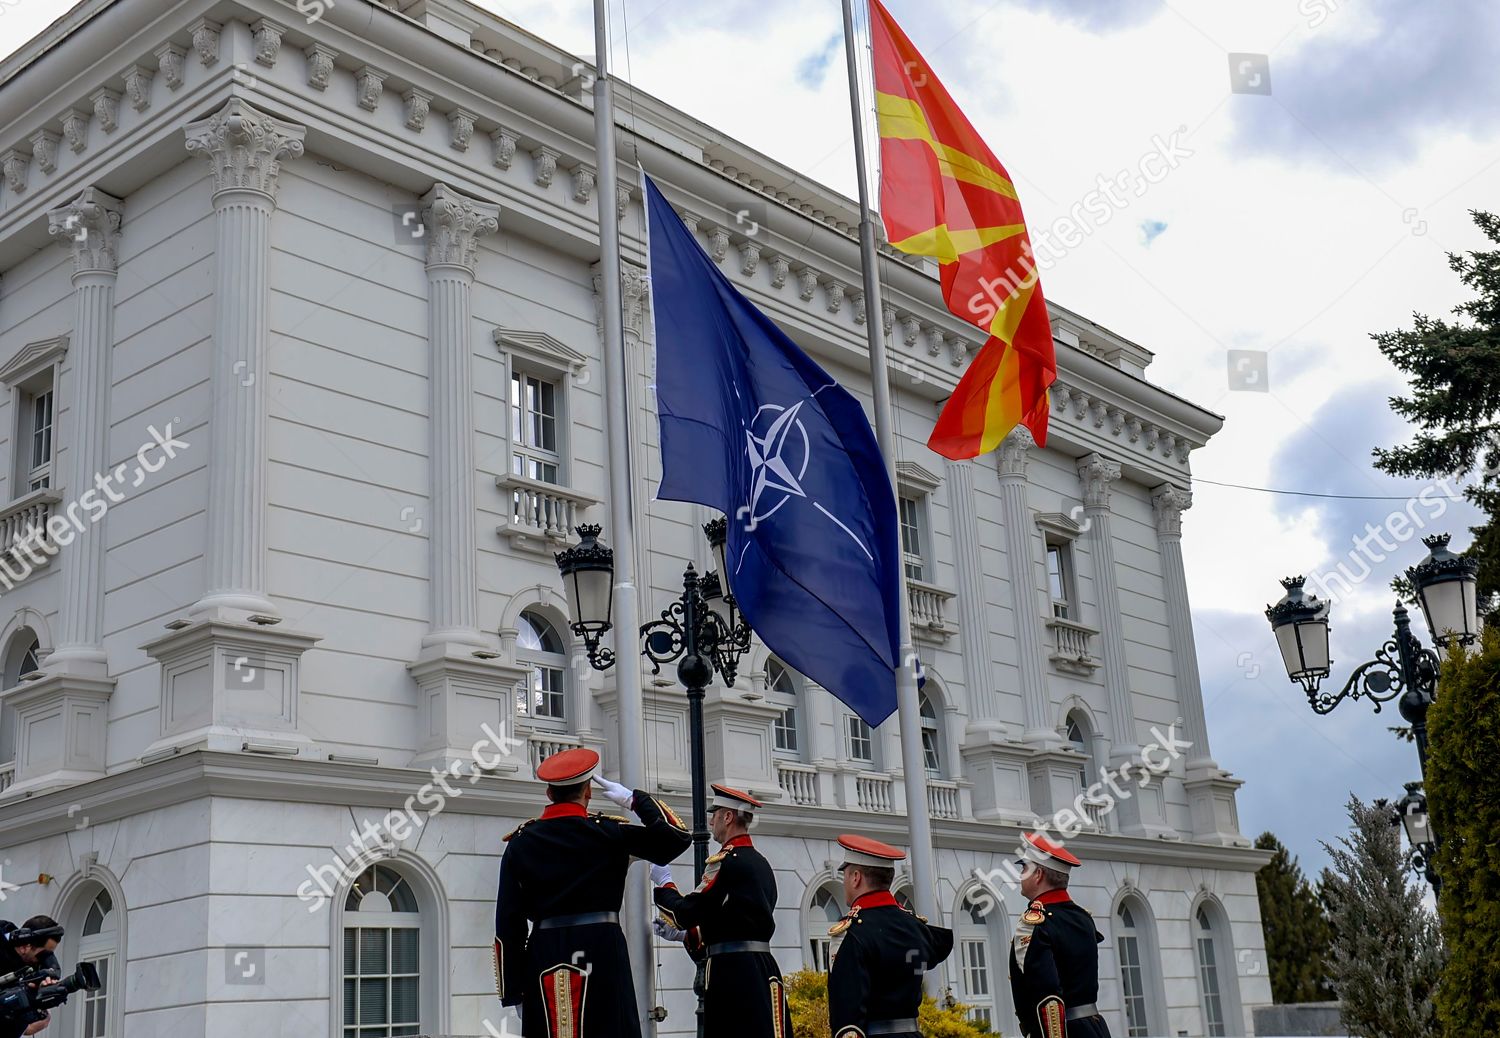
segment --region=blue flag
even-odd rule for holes
[[[873,727],[896,711],[895,667],[899,651],[899,582],[902,576],[895,498],[876,439],[860,403],[734,288],[696,241],[648,177],[645,186],[648,221],[650,287],[657,341],[656,379],[663,472],[658,498],[697,502],[726,513],[728,586],[751,628],[778,657],[837,696]]]

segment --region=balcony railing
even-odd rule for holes
[[[956,625],[947,618],[948,603],[955,597],[954,592],[914,579],[907,579],[908,603],[913,635],[939,641],[947,640],[956,630]]]
[[[929,779],[927,783],[927,794],[930,817],[948,819],[957,819],[961,817],[959,789],[956,783],[941,780]]]
[[[1098,633],[1096,629],[1069,619],[1053,618],[1046,625],[1053,638],[1053,648],[1048,657],[1058,669],[1086,676],[1091,675],[1102,663],[1092,648]]]
[[[889,813],[893,810],[892,789],[892,779],[889,775],[861,774],[856,777],[856,803],[861,810],[879,813]]]
[[[1085,820],[1087,827],[1098,833],[1110,833],[1109,811],[1111,806],[1108,800],[1092,800],[1085,798],[1081,802],[1084,809]]]
[[[574,527],[583,520],[583,512],[596,503],[596,499],[562,485],[548,483],[518,475],[510,475],[497,478],[497,486],[510,494],[510,507],[507,521],[496,531],[510,539],[514,546],[534,551],[551,552],[568,540]]]
[[[785,761],[776,761],[777,778],[781,789],[786,793],[791,803],[801,806],[819,806],[820,800],[817,769],[811,766]]]
[[[39,551],[41,544],[47,540],[46,526],[62,496],[57,490],[46,488],[26,494],[0,510],[0,551],[27,568],[37,564],[32,556],[39,555],[44,562],[49,555]],[[31,550],[27,552],[18,551],[15,545],[30,540]]]
[[[3,764],[0,764],[0,794],[12,786],[15,780],[16,766],[14,761]]]
[[[581,739],[560,733],[546,732],[532,732],[527,736],[528,754],[533,774],[538,765],[549,756],[582,745]]]

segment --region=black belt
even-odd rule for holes
[[[762,941],[737,941],[712,944],[707,947],[707,954],[711,957],[719,955],[734,953],[770,953],[770,946],[768,942]]]
[[[865,1029],[865,1033],[870,1036],[881,1035],[891,1035],[920,1032],[917,1018],[869,1021]]]
[[[557,916],[537,921],[534,927],[538,930],[546,930],[600,924],[618,924],[619,916],[617,912],[605,911],[563,916]]]
[[[1087,1004],[1069,1008],[1066,1012],[1065,1016],[1066,1020],[1071,1021],[1078,1020],[1100,1015],[1096,1004]]]

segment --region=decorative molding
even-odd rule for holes
[[[856,325],[864,325],[867,321],[866,293],[862,290],[855,290],[851,297],[852,316]]]
[[[88,187],[71,203],[49,212],[49,235],[56,237],[65,237],[71,244],[75,275],[92,272],[113,273],[117,272],[117,249],[124,202],[93,187]]]
[[[722,263],[727,253],[729,242],[729,232],[725,228],[718,226],[713,226],[708,233],[709,247],[708,252],[716,263]]]
[[[1107,459],[1096,452],[1079,459],[1077,470],[1082,487],[1082,495],[1086,509],[1108,509],[1110,500],[1110,485],[1121,477],[1121,467],[1118,463]],[[1112,604],[1101,607],[1111,608]]]
[[[117,128],[119,104],[122,96],[120,92],[107,88],[101,88],[90,95],[95,119],[106,134],[111,133]]]
[[[68,143],[70,150],[76,154],[84,151],[87,145],[87,132],[90,116],[87,112],[74,108],[70,108],[61,114],[60,119],[62,125],[63,137]]]
[[[477,259],[478,237],[498,230],[499,206],[480,202],[459,194],[439,181],[421,200],[423,221],[427,232],[427,266],[454,265],[466,267],[472,275]]]
[[[550,186],[555,175],[559,154],[555,151],[542,145],[531,152],[534,164],[534,183],[538,186],[545,188]]]
[[[466,152],[471,143],[475,126],[476,115],[463,108],[455,108],[447,115],[450,129],[450,147],[461,152]]]
[[[770,257],[772,275],[771,280],[772,287],[778,289],[784,287],[790,272],[790,264],[788,258],[778,253]]]
[[[950,362],[954,367],[963,365],[967,359],[971,348],[970,342],[963,336],[950,334],[947,339],[950,352]]]
[[[903,460],[896,463],[896,480],[899,488],[914,490],[922,494],[931,494],[943,483],[942,477],[916,462]]]
[[[938,357],[946,344],[947,333],[939,326],[929,324],[923,326],[927,339],[927,351],[929,356]]]
[[[1017,424],[1005,437],[996,451],[997,467],[1001,478],[1014,477],[1024,480],[1026,476],[1030,450],[1036,446],[1035,438],[1027,427]]]
[[[409,129],[419,133],[423,131],[429,114],[432,95],[414,86],[403,92],[402,97],[405,107],[404,125]]]
[[[837,314],[841,311],[845,297],[846,287],[840,280],[829,278],[823,281],[824,286],[827,296],[826,311],[831,314]]]
[[[12,387],[61,362],[68,349],[69,337],[62,335],[26,344],[0,367],[0,383]]]
[[[544,333],[504,328],[495,328],[492,333],[492,339],[497,349],[504,353],[520,353],[528,359],[540,362],[547,367],[571,373],[577,373],[587,364],[588,357],[552,336]]]
[[[904,345],[909,348],[915,348],[916,344],[921,333],[921,321],[913,315],[907,314],[901,317],[903,340]]]
[[[275,66],[286,28],[278,23],[263,18],[251,24],[256,62],[268,68]]]
[[[799,286],[799,298],[808,303],[813,299],[818,283],[818,273],[809,267],[803,267],[797,274]]]
[[[57,133],[44,129],[34,133],[30,139],[32,146],[33,159],[43,174],[49,175],[55,172],[58,147],[61,141],[61,137]]]
[[[31,162],[31,156],[12,148],[0,155],[0,173],[3,173],[5,182],[12,192],[18,194],[24,193],[27,187],[29,167]]]
[[[491,132],[490,137],[494,145],[493,165],[503,171],[509,170],[517,148],[518,138],[517,132],[502,126]]]
[[[190,26],[194,47],[203,67],[211,67],[219,61],[219,55],[222,27],[220,23],[202,17]]]
[[[319,43],[313,43],[304,50],[306,64],[308,85],[319,91],[326,90],[333,72],[338,52]]]
[[[1193,496],[1190,491],[1170,484],[1162,484],[1153,491],[1152,502],[1158,536],[1165,538],[1180,538],[1182,514],[1191,507]]]
[[[363,65],[355,73],[356,87],[358,103],[365,110],[373,112],[378,108],[383,90],[383,83],[389,74],[370,65]]]
[[[1084,530],[1083,526],[1070,516],[1062,513],[1036,513],[1033,518],[1035,524],[1045,535],[1049,534],[1065,540],[1073,540],[1078,538]]]
[[[570,172],[572,183],[572,197],[574,201],[586,205],[591,199],[595,186],[596,171],[592,165],[580,162],[572,168]]]
[[[276,119],[252,107],[241,98],[231,97],[222,109],[209,118],[188,124],[186,130],[188,152],[208,158],[214,175],[216,192],[228,190],[253,190],[274,196],[282,158],[297,158],[302,154],[306,127]]]
[[[758,269],[761,252],[761,246],[749,239],[739,245],[741,260],[740,271],[742,275],[749,277],[754,275]]]
[[[183,85],[184,80],[187,52],[185,48],[170,42],[158,48],[154,53],[158,60],[158,68],[169,89],[175,91]]]
[[[150,93],[154,72],[140,65],[130,65],[122,74],[124,79],[125,93],[129,98],[133,109],[138,112],[143,112],[151,106]]]
[[[630,184],[624,181],[618,181],[616,192],[616,210],[617,220],[623,220],[633,196],[632,188]]]
[[[882,304],[882,325],[883,331],[886,336],[890,336],[893,329],[896,318],[896,312],[895,308],[887,304]]]

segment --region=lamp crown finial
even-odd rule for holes
[[[1451,537],[1450,533],[1443,532],[1422,537],[1422,542],[1429,550],[1446,549],[1450,541]]]

